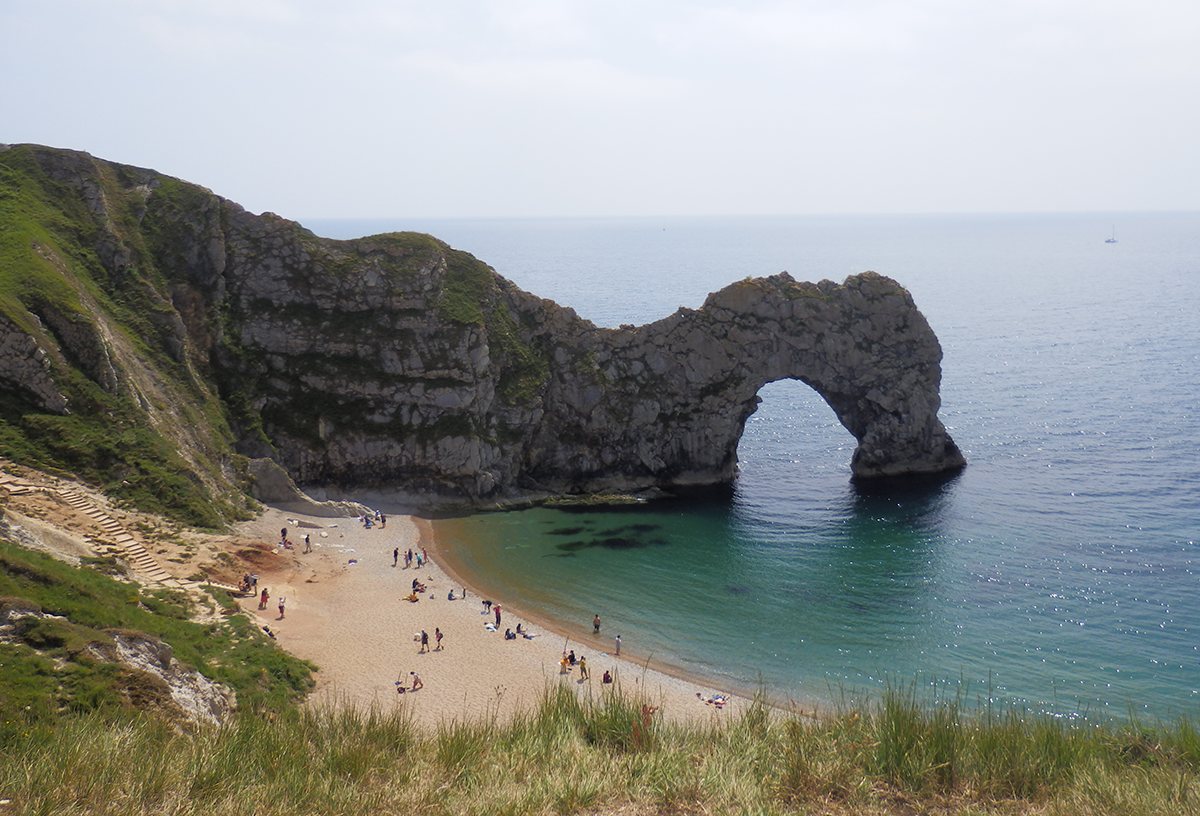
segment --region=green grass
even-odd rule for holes
[[[101,324],[133,358],[114,356],[113,365],[149,370],[168,395],[178,424],[201,449],[196,461],[231,462],[233,436],[214,389],[195,375],[194,364],[172,359],[173,333],[166,318],[173,313],[166,270],[185,277],[186,261],[171,254],[181,252],[172,224],[185,231],[195,229],[184,214],[216,199],[200,188],[162,176],[146,219],[138,217],[145,199],[118,176],[128,169],[100,162],[90,165],[107,204],[107,224],[88,210],[78,190],[46,176],[37,160],[37,149],[22,145],[0,154],[0,313],[49,350],[54,381],[69,402],[69,415],[56,415],[38,409],[8,387],[0,395],[0,455],[43,470],[73,474],[128,504],[195,526],[216,528],[245,514],[245,502],[216,463],[201,475],[175,451],[175,442],[163,437],[124,377],[116,393],[105,392],[97,382],[96,361],[74,359],[75,352],[87,357],[89,341],[62,342],[55,332],[70,324],[81,337],[100,342]],[[119,244],[128,263],[110,270],[102,263],[97,248]],[[161,415],[170,412],[165,404],[158,406]]]
[[[0,766],[0,794],[12,799],[19,812],[268,814],[590,814],[791,813],[874,814],[1186,814],[1199,812],[1196,757],[1180,744],[1195,740],[1191,723],[1145,728],[1054,725],[1049,740],[1044,719],[1006,716],[993,723],[985,716],[951,718],[934,703],[912,710],[910,694],[889,692],[874,706],[844,710],[816,720],[768,714],[760,705],[723,723],[688,726],[664,723],[656,713],[643,727],[642,700],[621,692],[582,700],[567,688],[550,685],[539,705],[505,723],[490,715],[476,720],[449,720],[432,732],[420,731],[396,708],[300,710],[272,718],[243,714],[222,727],[185,732],[166,727],[149,716],[112,722],[92,715],[67,718],[54,729],[25,725],[5,735],[7,761]],[[983,756],[1004,741],[1004,755],[1050,758],[1057,768],[1032,762],[1033,782],[1020,791],[994,785],[998,765]],[[953,748],[954,774],[932,773]],[[916,751],[896,766],[896,739]],[[1130,752],[1132,738],[1154,750]]]
[[[16,643],[0,644],[0,718],[53,724],[70,712],[95,711],[106,716],[121,714],[126,707],[122,699],[139,680],[89,656],[88,645],[112,643],[111,630],[132,630],[156,637],[172,647],[174,657],[214,680],[233,687],[244,710],[285,712],[314,685],[310,674],[315,667],[282,651],[244,615],[225,615],[219,623],[200,624],[191,620],[195,612],[184,594],[168,590],[146,591],[91,569],[74,568],[49,557],[0,540],[0,598],[23,607],[39,609],[58,618],[24,618],[16,623]]]

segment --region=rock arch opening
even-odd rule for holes
[[[867,272],[843,282],[798,283],[785,273],[770,278],[748,279],[711,294],[699,310],[682,309],[665,319],[644,326],[587,332],[562,360],[587,362],[552,380],[543,431],[535,437],[529,471],[539,483],[570,492],[718,484],[734,480],[743,428],[759,404],[759,391],[770,382],[794,379],[814,389],[856,441],[849,466],[856,480],[947,472],[961,468],[965,461],[938,419],[941,346],[907,291],[888,278]]]

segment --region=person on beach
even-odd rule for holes
[[[615,639],[615,655],[619,657],[621,652],[621,636],[617,635]]]
[[[611,673],[606,669],[603,674],[602,679],[602,684],[612,684],[613,680]]]
[[[600,634],[601,625],[601,621],[600,616],[596,614],[593,620],[593,634]]]
[[[440,628],[435,627],[435,634],[436,646],[435,650],[442,650],[442,643],[443,633],[441,633]]]
[[[420,653],[425,653],[428,649],[429,638],[426,631],[422,630],[421,632],[420,639],[421,646],[419,652]]]
[[[281,528],[280,535],[280,539],[281,543],[287,541],[287,532],[288,532],[286,527]]]
[[[492,601],[488,600],[483,600],[482,604],[484,608],[482,614],[487,614],[491,609],[492,605]]]
[[[585,657],[580,656],[578,660],[578,664],[580,671],[580,679],[583,680],[590,679],[588,671]]]
[[[560,661],[560,674],[567,674],[570,670],[569,660],[566,654],[564,653]]]
[[[279,615],[279,619],[283,619],[285,616],[285,602],[286,600],[284,596],[280,596],[278,603]]]
[[[501,608],[498,604],[493,606],[493,610],[495,617],[495,623],[498,628],[501,623]]]
[[[420,677],[414,671],[410,671],[410,676],[412,680],[412,686],[411,691],[415,691],[423,687],[423,683]]]
[[[380,523],[381,529],[386,528],[386,515],[380,513]]]
[[[268,589],[264,587],[261,593],[260,598],[259,605],[259,609],[262,610],[266,608],[269,598],[269,594]]]
[[[312,551],[311,539],[309,534],[305,534],[304,538],[305,548],[304,553],[311,553]]]
[[[393,567],[396,567],[398,564],[399,552],[398,547],[394,549],[393,556]]]
[[[567,655],[569,664],[572,666],[576,665],[577,661],[576,655],[572,649]]]

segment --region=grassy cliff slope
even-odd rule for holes
[[[0,391],[0,455],[34,467],[71,473],[134,505],[199,526],[216,527],[247,512],[243,461],[233,451],[233,437],[205,361],[192,346],[170,295],[181,270],[170,252],[171,238],[157,213],[200,190],[153,173],[99,162],[85,155],[20,145],[0,153],[0,326],[33,338],[44,355],[41,363],[59,399],[50,399],[10,381]]]

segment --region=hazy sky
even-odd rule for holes
[[[271,210],[287,217],[538,216],[1045,211],[1200,210],[1200,4],[1192,0],[813,0],[808,2],[604,0],[0,0],[0,143],[34,142],[82,150],[103,158],[148,167],[204,185],[256,212]]]

